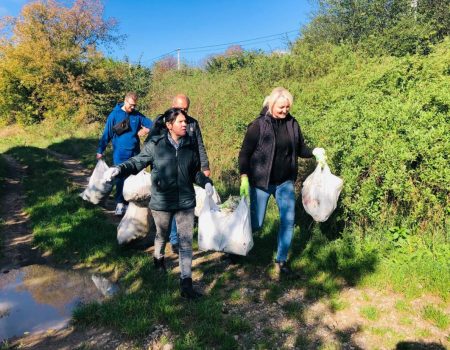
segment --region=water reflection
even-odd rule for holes
[[[72,271],[58,270],[43,265],[32,265],[16,270],[11,270],[8,274],[0,274],[0,341],[15,336],[21,335],[25,332],[33,333],[50,329],[57,329],[66,325],[70,319],[73,308],[81,303],[102,299],[102,293],[92,281],[90,275]]]

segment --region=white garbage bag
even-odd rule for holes
[[[90,202],[94,204],[98,204],[108,197],[112,189],[113,183],[112,181],[105,181],[103,178],[104,174],[109,168],[104,160],[99,159],[95,168],[89,180],[88,186],[80,195],[83,199]]]
[[[338,199],[343,186],[343,180],[331,173],[329,166],[326,164],[322,169],[320,165],[318,165],[312,174],[304,181],[302,191],[302,202],[306,212],[313,217],[314,220],[318,222],[322,222],[326,221],[336,208]]]
[[[127,177],[124,183],[123,192],[123,196],[126,201],[139,201],[141,202],[146,201],[150,198],[151,194],[151,175],[147,171],[143,170],[136,175],[131,175]]]
[[[117,240],[119,244],[125,244],[130,242],[135,239],[139,238],[144,237],[148,234],[149,228],[149,210],[147,206],[140,206],[133,202],[129,202],[128,207],[124,216],[120,222],[117,228]]]
[[[194,185],[194,187],[196,198],[196,206],[194,212],[195,216],[199,217],[204,202],[206,197],[207,197],[206,192],[204,189],[198,186]],[[219,195],[214,186],[213,187],[213,193],[212,198],[214,203],[216,204],[220,204],[221,200]]]
[[[210,196],[206,196],[203,207],[199,216],[198,241],[200,250],[208,250],[221,251],[246,256],[253,246],[253,241],[250,217],[250,210],[246,200],[243,196],[238,206],[235,211],[221,211]]]

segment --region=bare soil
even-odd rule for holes
[[[450,344],[449,329],[442,330],[429,321],[423,319],[422,310],[428,304],[438,305],[450,316],[450,306],[435,297],[426,295],[412,300],[388,290],[381,291],[369,288],[344,287],[336,298],[339,307],[333,306],[330,299],[307,298],[305,288],[291,288],[276,298],[269,298],[271,273],[267,268],[258,268],[250,274],[241,267],[225,261],[221,253],[208,254],[197,252],[194,257],[194,279],[207,295],[216,282],[203,283],[201,272],[195,266],[212,262],[226,271],[233,272],[237,277],[225,287],[239,292],[238,297],[223,305],[223,313],[245,320],[248,324],[247,330],[240,335],[238,331],[234,336],[242,349],[267,348],[294,349],[447,349]],[[9,345],[22,349],[160,349],[170,350],[173,345],[161,343],[161,339],[174,339],[166,325],[155,325],[149,334],[144,345],[138,345],[106,329],[82,329],[71,326],[64,329],[10,340]],[[4,256],[1,261],[4,270],[35,263],[52,263],[32,247],[32,238],[28,228],[27,216],[23,211],[23,192],[21,181],[27,170],[8,156],[10,172],[2,202],[8,204],[0,206],[0,214],[4,221]],[[50,152],[64,163],[74,183],[81,188],[86,185],[89,172],[78,162],[66,156]],[[105,211],[109,219],[118,224],[119,219],[113,215],[114,203],[107,203]],[[172,254],[168,256],[169,265],[175,273],[179,271],[176,256]],[[146,250],[150,255],[154,248],[150,247]],[[398,303],[406,306],[399,308]]]

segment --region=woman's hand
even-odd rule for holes
[[[312,152],[316,159],[316,160],[322,168],[326,165],[326,162],[327,158],[325,150],[322,148],[314,148]]]
[[[244,196],[249,200],[250,199],[249,192],[249,181],[247,175],[242,175],[241,178],[240,191],[240,195],[241,197]]]

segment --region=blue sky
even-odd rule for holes
[[[139,60],[148,66],[156,59],[165,54],[180,48],[181,59],[190,64],[198,64],[209,55],[225,51],[227,45],[187,50],[185,49],[239,42],[246,49],[260,49],[268,51],[285,49],[288,40],[295,40],[301,27],[309,21],[313,6],[310,0],[285,0],[279,2],[272,0],[129,0],[103,0],[105,7],[105,17],[115,17],[119,24],[119,33],[127,36],[122,48],[117,47],[107,54],[117,59],[123,59],[126,55],[133,63]],[[0,0],[0,16],[9,15],[17,16],[26,0]]]

